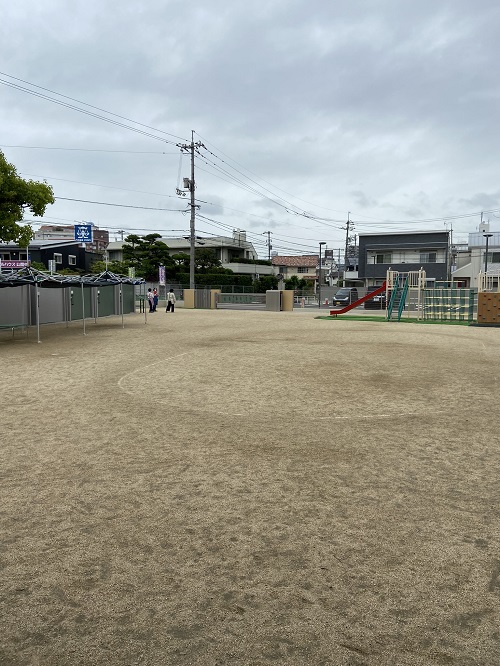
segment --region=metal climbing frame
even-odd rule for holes
[[[422,308],[422,297],[426,282],[426,272],[421,268],[420,270],[404,272],[388,269],[386,279],[386,302],[388,303],[387,312],[387,320],[392,318],[393,309],[397,307],[397,320],[400,321],[409,293],[417,295],[413,306],[417,311],[418,318],[421,318]]]
[[[432,288],[425,288],[423,291],[423,303],[422,314],[424,320],[445,321],[472,321],[474,317],[474,313],[476,304],[476,295],[475,290],[471,289],[453,287],[453,283],[437,281]]]

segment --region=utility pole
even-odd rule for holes
[[[195,149],[194,138],[194,132],[192,129],[192,134],[190,147],[191,159],[191,177],[189,185],[190,195],[190,205],[191,209],[190,214],[190,269],[189,273],[190,285],[190,289],[195,289],[195,174],[194,153]]]
[[[195,215],[196,211],[195,196],[195,150],[201,147],[205,147],[202,142],[194,142],[194,130],[191,131],[191,142],[188,144],[177,144],[181,151],[190,154],[191,160],[191,169],[190,178],[184,178],[184,187],[189,190],[190,194],[190,243],[190,266],[189,275],[190,289],[195,289],[195,244],[196,240],[195,229]],[[178,194],[181,192],[178,189]]]
[[[348,212],[346,228],[345,250],[344,259],[344,267],[343,282],[343,286],[345,287],[347,267],[348,265],[348,257],[349,239],[350,223],[351,225],[350,216],[350,212]]]
[[[319,260],[318,283],[318,307],[321,308],[321,295],[322,273],[322,246],[328,244],[325,242],[320,242],[319,245]]]
[[[267,234],[268,239],[266,243],[266,244],[268,248],[268,261],[271,261],[271,252],[272,248],[271,239],[271,231],[262,232],[264,233],[262,234],[265,235]]]

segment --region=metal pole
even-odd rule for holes
[[[350,224],[351,224],[350,217],[350,212],[348,212],[346,228],[345,250],[344,259],[344,264],[343,283],[343,287],[346,287],[346,278],[348,259],[349,238]]]
[[[81,285],[82,305],[82,310],[83,330],[83,335],[86,336],[85,321],[85,315],[84,296],[84,286],[82,281]]]
[[[122,327],[123,329],[124,327],[124,315],[123,296],[123,284],[120,284],[119,287],[120,301],[121,307]]]
[[[486,240],[485,262],[485,271],[484,269],[485,274],[487,273],[488,263],[488,254],[489,238],[492,237],[493,234],[483,234],[483,235]]]
[[[144,296],[143,303],[145,318],[145,324],[147,324],[147,320],[146,301],[146,284],[145,282],[143,283],[144,287]]]
[[[36,287],[36,312],[37,334],[37,342],[41,344],[40,335],[40,326],[39,305],[39,286],[37,282]]]
[[[190,146],[191,158],[190,198],[190,205],[191,209],[190,222],[190,289],[195,289],[195,168],[194,157],[195,153],[194,132],[192,129],[192,138]]]
[[[325,242],[320,242],[319,245],[319,262],[318,283],[318,307],[321,308],[321,276],[322,254],[322,246],[326,244]]]

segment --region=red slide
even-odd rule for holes
[[[341,309],[337,310],[330,310],[330,316],[336,316],[345,313],[356,307],[369,300],[375,296],[385,292],[386,288],[386,282],[384,282],[382,286],[379,288],[366,294],[366,295]]]

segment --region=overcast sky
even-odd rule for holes
[[[46,222],[91,221],[110,230],[113,240],[120,229],[141,234],[156,230],[166,237],[189,233],[188,201],[175,196],[180,176],[189,176],[189,160],[181,160],[175,142],[191,140],[191,129],[205,146],[196,162],[197,199],[202,202],[196,224],[199,235],[230,234],[233,228],[245,229],[262,257],[267,255],[264,232],[272,231],[273,249],[282,254],[317,252],[320,240],[335,249],[343,245],[348,211],[356,232],[453,228],[454,241],[466,240],[467,232],[477,230],[482,209],[492,228],[500,229],[499,134],[500,3],[490,0],[271,0],[252,2],[236,0],[116,2],[84,0],[3,3],[0,24],[0,70],[9,75],[150,126],[154,130],[95,111],[160,138],[152,138],[0,84],[0,148],[26,177],[46,178],[60,199],[46,211]],[[163,211],[116,207],[65,200],[61,197],[170,210]],[[1,74],[1,80],[44,92]],[[80,150],[34,149],[29,147],[86,149]]]

